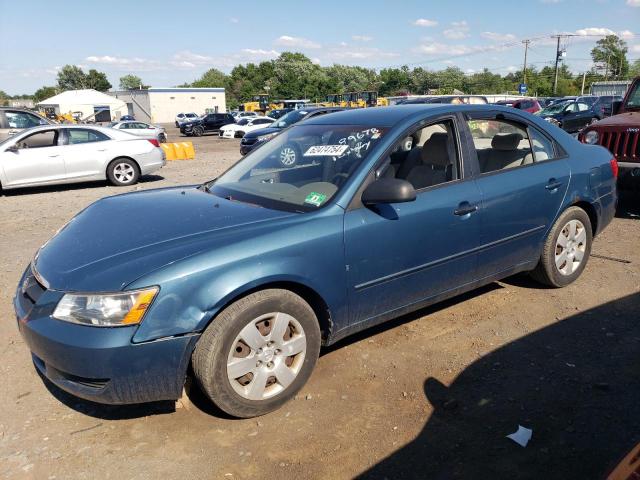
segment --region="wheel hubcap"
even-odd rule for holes
[[[114,176],[119,182],[123,183],[127,183],[131,181],[134,177],[135,172],[134,168],[130,165],[126,163],[120,163],[115,166],[114,171]]]
[[[292,165],[295,163],[296,157],[295,151],[291,148],[285,148],[281,150],[280,156],[282,164],[288,166]]]
[[[563,228],[560,233],[556,242],[555,255],[555,263],[559,272],[564,275],[570,275],[578,269],[583,260],[586,249],[586,230],[582,222],[578,220],[570,220]]]
[[[261,400],[275,396],[284,390],[294,381],[303,365],[306,351],[306,338],[303,328],[295,318],[282,312],[275,312],[260,316],[247,324],[240,332],[234,341],[227,360],[227,375],[232,388],[242,397],[251,400]]]

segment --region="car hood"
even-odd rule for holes
[[[634,111],[611,116],[599,121],[597,124],[598,127],[602,126],[623,127],[625,126],[636,127],[640,126],[640,111]]]
[[[166,265],[205,250],[210,250],[219,245],[228,245],[243,230],[243,235],[256,224],[296,214],[262,208],[223,199],[190,186],[124,194],[99,200],[77,215],[40,249],[34,262],[35,268],[51,289],[66,291],[118,291],[140,277]]]
[[[251,132],[246,134],[245,137],[250,138],[266,135],[274,133],[277,133],[283,130],[282,128],[271,127],[267,127],[251,131]]]

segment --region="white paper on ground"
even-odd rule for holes
[[[532,430],[518,425],[518,430],[512,434],[506,436],[521,446],[526,447],[528,443],[532,436]]]

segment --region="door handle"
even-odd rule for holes
[[[102,152],[107,150],[105,149],[107,148],[102,148],[104,149],[98,149],[96,150]]]
[[[6,133],[8,133],[8,135],[14,135],[19,133],[19,130],[10,130]]]
[[[477,205],[471,205],[467,202],[463,202],[458,206],[459,207],[453,211],[454,215],[459,216],[464,216],[475,212],[479,209]]]
[[[52,154],[54,155],[48,155],[49,158],[59,157],[61,155],[57,154]]]
[[[547,190],[551,191],[556,190],[560,187],[562,186],[562,182],[560,182],[554,179],[550,179],[548,183],[545,187]]]

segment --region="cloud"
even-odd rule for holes
[[[330,60],[358,60],[382,58],[392,58],[400,56],[398,53],[382,50],[378,48],[372,47],[354,46],[342,45],[338,47],[331,48],[327,51],[326,58]]]
[[[561,2],[564,0],[540,0],[541,3],[548,4],[556,4]]]
[[[257,49],[246,48],[241,50],[244,53],[251,55],[259,56],[276,57],[280,55],[280,53],[272,48],[271,50]]]
[[[280,46],[289,47],[301,48],[312,49],[317,49],[322,48],[320,44],[305,38],[284,35],[277,38],[273,43]]]
[[[617,33],[610,29],[603,27],[589,27],[577,30],[576,30],[575,34],[582,36],[598,36],[615,35]]]
[[[635,34],[632,32],[628,30],[624,30],[618,33],[619,36],[624,39],[630,39],[635,37]]]
[[[451,22],[451,28],[443,30],[443,34],[446,38],[458,40],[468,37],[469,28],[466,21]]]
[[[85,58],[85,61],[93,65],[98,65],[109,66],[116,70],[128,70],[145,71],[158,70],[163,68],[163,63],[155,60],[137,57],[122,57],[107,55],[93,55]]]
[[[512,42],[516,40],[516,36],[512,34],[503,34],[494,32],[490,32],[486,31],[488,32],[483,32],[479,35],[482,37],[492,41],[505,42]]]
[[[373,40],[373,37],[365,35],[353,35],[352,38],[352,40],[362,42],[368,42]]]
[[[640,44],[637,44],[630,47],[630,51],[634,52],[635,53],[640,53]]]
[[[457,44],[453,45],[434,42],[424,43],[413,49],[414,53],[430,56],[451,57],[462,56],[491,52],[503,51],[514,47],[511,45],[498,45],[494,44],[490,45],[476,45],[472,46],[463,44]]]
[[[640,0],[627,0],[626,3],[628,6],[635,7],[640,7]]]
[[[438,22],[433,20],[421,18],[420,18],[411,23],[415,26],[424,27],[433,27],[439,24],[438,23]]]
[[[229,22],[235,24],[239,23],[239,19],[235,17],[231,17],[230,19],[229,17]]]

